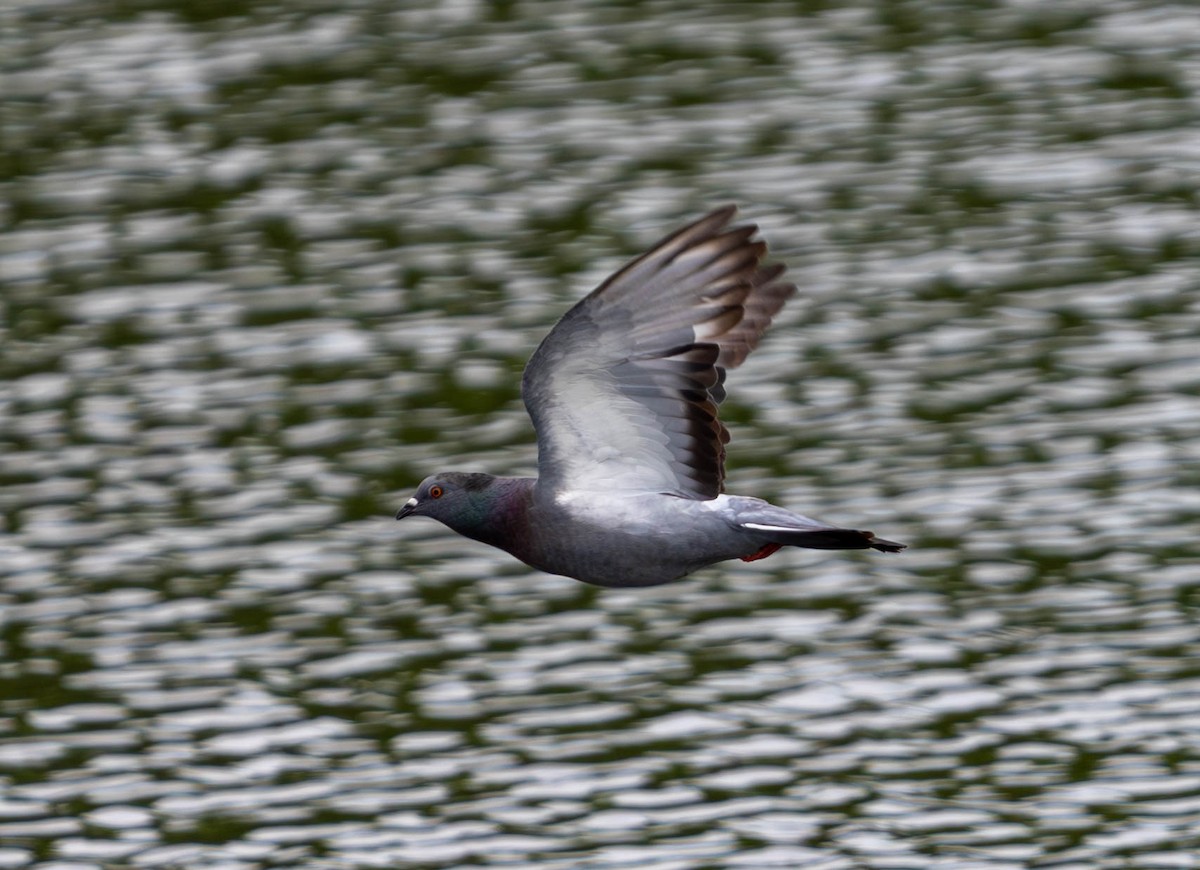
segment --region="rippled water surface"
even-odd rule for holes
[[[1200,586],[1195,539],[1200,510],[1199,18],[1188,4],[1113,2],[470,3],[15,0],[0,16],[0,868],[773,868],[1200,867]],[[665,588],[603,591],[537,572],[427,522],[390,520],[417,481],[443,466],[526,474],[536,455],[517,390],[522,361],[556,317],[614,267],[681,222],[725,201],[741,202],[803,289],[757,354],[730,379],[731,487],[913,544],[903,556],[789,551],[757,564],[729,563]]]

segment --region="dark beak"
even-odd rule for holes
[[[413,497],[408,500],[395,515],[395,520],[400,520],[408,516],[414,512],[418,504],[417,498]]]

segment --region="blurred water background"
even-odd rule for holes
[[[1196,541],[1200,504],[1199,18],[1193,5],[1131,0],[807,0],[754,2],[6,0],[0,25],[0,868],[708,868],[1177,868],[1200,867],[1200,593]],[[901,557],[790,551],[752,565],[733,563],[656,590],[604,591],[536,572],[428,522],[390,520],[418,480],[443,467],[530,473],[536,453],[517,390],[522,362],[558,315],[615,267],[682,222],[730,200],[757,223],[802,289],[754,358],[730,378],[730,488],[913,544]]]

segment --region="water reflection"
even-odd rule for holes
[[[69,7],[25,1],[0,11],[6,99],[0,124],[0,867],[457,867],[502,862],[545,868],[1105,865],[1186,866],[1194,852],[1196,595],[1188,523],[1194,521],[1197,406],[1193,110],[1198,71],[1179,15],[1116,2],[1087,9],[703,4],[686,9],[499,5],[395,8],[363,0],[329,12],[224,4]],[[535,572],[433,528],[390,523],[399,495],[435,467],[527,473],[535,457],[517,386],[523,358],[566,306],[665,229],[724,200],[738,200],[802,281],[801,298],[731,385],[731,479],[741,488],[824,517],[861,517],[916,545],[898,561],[796,553],[656,589],[603,592]]]

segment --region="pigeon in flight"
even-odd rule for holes
[[[451,471],[428,476],[395,517],[428,516],[471,539],[501,548],[532,567],[604,587],[638,587],[666,583],[723,560],[762,560],[784,547],[901,551],[905,545],[875,537],[872,532],[832,526],[751,497],[723,493],[725,448],[730,436],[718,418],[726,370],[741,365],[796,287],[781,279],[784,265],[761,265],[767,248],[754,225],[729,226],[736,209],[728,205],[681,229],[621,269],[567,312],[536,349],[523,371],[522,397],[539,439],[537,479]]]

